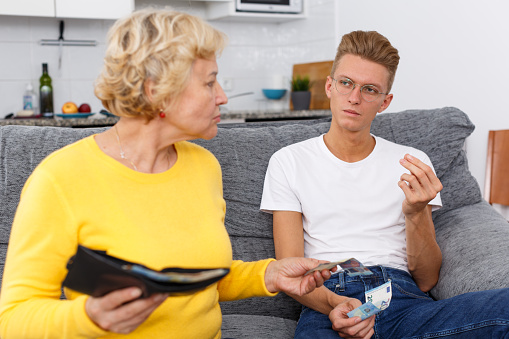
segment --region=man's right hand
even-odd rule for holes
[[[138,288],[127,288],[111,292],[104,296],[99,298],[89,297],[86,302],[85,307],[86,312],[90,319],[98,326],[104,330],[116,333],[127,334],[133,331],[150,316],[155,309],[166,300],[169,294],[155,294],[147,298],[142,299],[138,299],[142,291]]]
[[[329,314],[329,318],[332,323],[332,329],[338,332],[341,337],[347,339],[356,338],[369,339],[374,333],[374,329],[375,315],[362,321],[359,317],[355,317],[349,318],[347,314],[348,313],[363,304],[358,299],[348,298],[347,300],[337,305]]]

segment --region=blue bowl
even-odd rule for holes
[[[262,91],[266,98],[275,100],[280,99],[285,95],[287,90],[285,89],[262,89]]]

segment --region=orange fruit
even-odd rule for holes
[[[62,107],[62,112],[68,114],[76,113],[78,112],[78,108],[76,104],[72,102],[66,102]]]

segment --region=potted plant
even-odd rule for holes
[[[294,110],[305,110],[309,109],[310,101],[311,97],[310,86],[311,88],[311,83],[310,79],[308,75],[302,76],[298,75],[291,80],[291,90],[292,88],[291,98]]]

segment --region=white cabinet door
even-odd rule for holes
[[[0,15],[13,15],[30,16],[55,17],[55,4],[54,0],[2,0],[0,3]]]
[[[56,8],[56,17],[63,18],[81,18],[104,19],[117,19],[131,13],[134,9],[134,0],[55,0]]]

